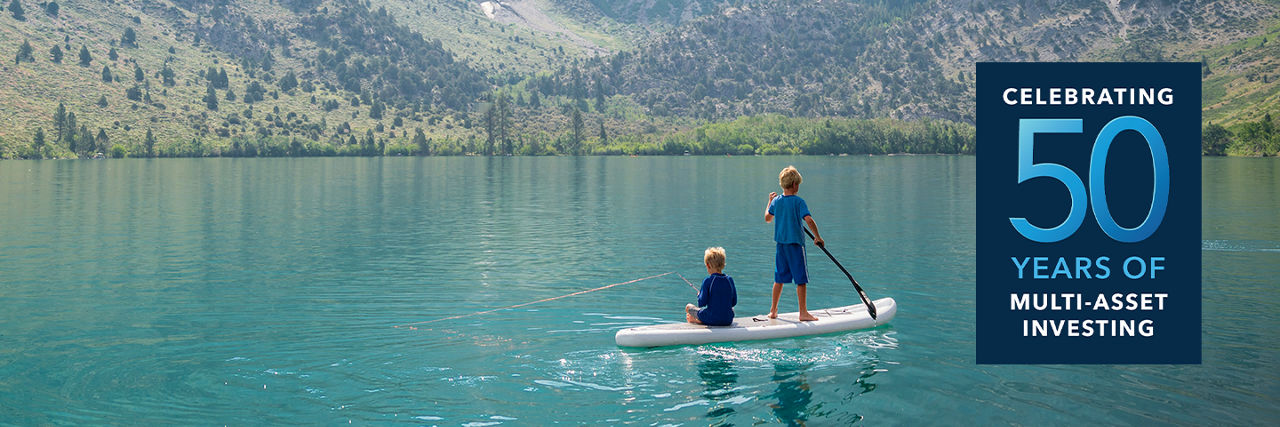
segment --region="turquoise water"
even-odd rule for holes
[[[616,424],[876,424],[1275,424],[1280,418],[1277,278],[1280,274],[1280,162],[1273,159],[1206,159],[1204,163],[1204,364],[1199,366],[978,366],[974,364],[974,158],[926,157],[805,157],[197,159],[0,162],[0,421],[21,424],[287,424],[385,423],[460,425]],[[802,190],[833,253],[854,272],[872,298],[895,297],[901,309],[892,324],[873,330],[814,338],[635,351],[616,348],[612,335],[619,328],[679,320],[694,291],[673,275],[511,310],[406,328],[396,326],[505,306],[673,271],[696,281],[705,275],[700,257],[705,246],[724,246],[740,293],[739,315],[767,312],[772,269],[772,230],[761,218],[767,193],[775,190],[777,170],[794,163],[806,177]],[[842,274],[824,258],[811,259],[810,306],[846,305],[858,301]],[[795,310],[794,290],[785,289],[782,310]]]

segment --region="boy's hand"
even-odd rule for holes
[[[815,245],[816,245],[820,247],[825,247],[825,241],[819,236],[817,236],[814,240]]]
[[[773,218],[773,214],[769,213],[769,209],[772,207],[772,203],[777,195],[776,191],[769,194],[769,199],[766,206],[765,219],[764,217],[766,223],[771,222]]]

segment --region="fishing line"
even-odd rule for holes
[[[426,324],[469,317],[484,314],[545,302],[588,293],[602,290],[618,286],[625,285],[678,273],[674,271],[612,284],[559,296],[518,304],[477,312],[418,322],[408,323],[394,326],[394,328],[406,327],[413,330],[417,329],[416,325]],[[691,286],[692,284],[685,280]]]

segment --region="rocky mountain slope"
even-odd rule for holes
[[[146,0],[64,1],[4,0],[0,18],[0,51],[13,55],[0,65],[0,156],[179,155],[444,154],[487,152],[498,130],[510,152],[549,153],[565,151],[565,138],[603,148],[607,141],[654,141],[712,123],[765,114],[810,118],[972,121],[973,64],[978,61],[1174,60],[1203,62],[1205,120],[1227,125],[1259,120],[1280,106],[1277,61],[1280,9],[1276,1],[1048,0],[1010,2],[987,0],[828,1],[796,0]]]

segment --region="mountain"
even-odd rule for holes
[[[733,152],[972,151],[962,135],[972,133],[973,64],[978,61],[1198,61],[1203,63],[1205,119],[1238,140],[1239,126],[1262,121],[1280,105],[1277,69],[1280,2],[1240,0],[995,1],[991,0],[495,0],[108,0],[99,2],[2,0],[0,51],[15,55],[0,65],[0,157],[70,157],[102,152],[117,156],[623,153]],[[912,138],[938,138],[949,142],[848,145],[840,138],[892,128]],[[774,139],[741,138],[748,128]],[[1266,143],[1238,153],[1268,153]],[[741,143],[720,142],[718,135],[734,135]]]
[[[1277,8],[1272,4],[1243,1],[1137,1],[1099,2],[1059,1],[1014,2],[992,1],[958,2],[920,1],[864,2],[777,2],[727,9],[670,31],[634,51],[592,61],[595,65],[589,74],[603,76],[605,89],[634,96],[641,104],[658,112],[718,119],[769,112],[805,116],[895,117],[907,120],[930,117],[973,123],[973,63],[984,61],[1199,61],[1238,41],[1254,37],[1276,23]],[[1250,54],[1246,46],[1242,55],[1255,59],[1233,68],[1212,66],[1227,75],[1268,74],[1266,58],[1277,58],[1271,51]],[[1272,95],[1280,86],[1269,84],[1258,91]]]
[[[424,111],[464,111],[492,85],[488,77],[457,58],[437,40],[428,39],[400,24],[383,9],[372,10],[360,1],[289,0],[280,2],[175,0],[166,2],[148,1],[77,2],[55,7],[32,7],[23,19],[0,19],[3,48],[22,53],[24,43],[35,53],[6,64],[0,70],[9,76],[0,96],[9,103],[0,110],[0,139],[23,138],[37,128],[54,131],[53,141],[78,139],[52,117],[60,103],[92,134],[106,134],[106,145],[94,141],[78,141],[74,148],[79,154],[109,150],[116,140],[133,155],[186,155],[205,151],[209,142],[237,137],[301,136],[313,141],[330,140],[364,134],[393,119],[423,121]],[[158,151],[140,147],[150,130],[160,142]],[[437,123],[451,129],[453,118],[433,113]],[[72,144],[61,144],[69,151],[54,155],[71,155]],[[64,52],[60,63],[54,51]],[[81,48],[88,56],[80,60]]]

